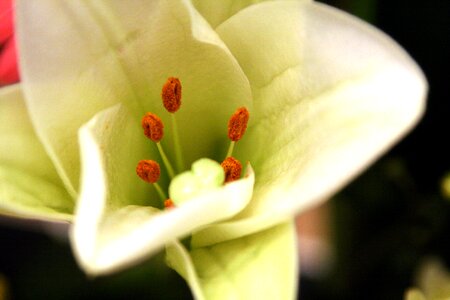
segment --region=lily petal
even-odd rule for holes
[[[275,1],[273,0],[227,0],[215,1],[213,2],[209,0],[192,0],[195,7],[200,13],[210,24],[214,28],[215,28],[240,11],[249,6],[255,4],[266,1]],[[301,1],[306,1],[310,2],[311,0],[298,0]]]
[[[135,139],[142,138],[141,130],[124,106],[115,106],[98,114],[88,123],[80,129],[80,143],[83,166],[81,191],[71,237],[78,260],[87,273],[94,275],[109,273],[136,263],[162,249],[166,243],[185,236],[203,226],[235,215],[249,202],[252,196],[254,177],[251,167],[249,167],[245,178],[196,197],[173,209],[161,211],[148,205],[157,206],[158,197],[155,192],[135,175],[135,165],[145,154],[149,147],[138,147]],[[153,157],[158,157],[156,153],[149,153]]]
[[[258,233],[237,239],[213,245],[209,247],[197,248],[190,251],[186,250],[181,243],[175,242],[167,247],[167,263],[178,272],[189,284],[194,295],[197,300],[204,299],[295,299],[297,294],[298,268],[297,240],[293,224],[289,222]]]
[[[237,106],[251,106],[251,94],[248,81],[237,62],[209,25],[197,12],[187,0],[165,1],[94,1],[80,2],[43,0],[38,3],[33,1],[18,1],[18,35],[21,69],[27,102],[33,122],[39,136],[72,194],[76,194],[79,175],[79,159],[77,151],[77,130],[98,112],[117,103],[124,103],[138,119],[148,110],[161,115],[162,120],[169,122],[168,114],[164,114],[160,97],[162,84],[170,76],[179,77],[184,85],[182,113],[178,119],[179,128],[186,128],[186,132],[181,135],[185,159],[188,163],[217,150],[216,138],[226,131],[226,120]],[[77,114],[71,113],[75,106]],[[187,130],[195,125],[196,130]]]
[[[72,216],[74,201],[67,193],[51,162],[42,146],[38,140],[32,127],[29,118],[24,102],[20,84],[0,89],[0,209],[0,213],[14,216],[50,220],[70,220]]]
[[[249,129],[248,134],[237,149],[238,156],[253,163],[257,180],[253,201],[243,212],[227,223],[215,225],[193,237],[192,244],[199,246],[217,242],[257,231],[272,225],[328,198],[352,179],[412,128],[423,113],[427,86],[425,78],[413,60],[392,40],[381,32],[350,15],[322,4],[290,1],[257,4],[241,11],[222,24],[217,31],[239,62],[251,82],[255,109],[253,116],[257,119]],[[265,21],[269,18],[273,21],[269,24]]]

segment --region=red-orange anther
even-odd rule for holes
[[[237,141],[241,139],[245,132],[247,127],[247,125],[249,118],[249,114],[248,110],[244,107],[240,107],[242,108],[237,109],[233,115],[231,117],[228,123],[228,137],[233,141]]]
[[[166,199],[164,202],[164,207],[167,209],[175,208],[175,205],[171,199]]]
[[[226,183],[240,179],[241,175],[242,167],[241,163],[236,159],[232,157],[227,157],[221,164],[222,168],[224,169],[225,175],[225,183]]]
[[[160,118],[156,115],[151,113],[146,113],[142,119],[141,125],[144,130],[144,132],[145,136],[155,142],[158,142],[163,138],[164,134],[164,125]]]
[[[164,126],[162,121],[157,115],[148,112],[144,116],[141,123],[144,130],[144,134],[150,139],[155,142],[159,142],[163,137],[164,132],[163,131]]]
[[[160,167],[158,163],[152,160],[140,160],[136,168],[136,172],[139,177],[143,180],[150,183],[154,183],[157,182],[160,176]]]
[[[182,89],[181,83],[179,79],[174,77],[170,77],[163,86],[161,95],[162,97],[164,107],[170,112],[173,113],[177,111],[180,107],[181,103]]]

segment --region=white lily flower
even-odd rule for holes
[[[39,184],[45,174],[30,173],[24,165],[11,165],[10,169],[23,175],[0,181],[0,210],[27,212],[28,205],[50,207],[60,214],[70,213],[71,201],[77,201],[71,238],[78,262],[87,273],[94,275],[110,273],[137,263],[168,245],[168,261],[189,283],[197,299],[254,294],[257,289],[267,299],[295,297],[297,269],[293,217],[300,212],[329,198],[383,153],[413,127],[423,112],[427,85],[422,72],[404,50],[384,34],[350,15],[325,5],[309,1],[224,1],[213,4],[202,0],[144,1],[43,1],[18,1],[17,8],[20,61],[23,84],[2,92],[1,107],[22,106],[20,88],[33,126],[0,126],[0,134],[11,136],[0,143],[0,152],[20,161],[25,157],[37,165],[35,156],[51,158],[32,168],[49,171],[55,177],[54,167],[64,183],[55,185],[64,196],[52,194]],[[183,104],[177,114],[180,146],[166,138],[161,142],[169,158],[175,158],[179,149],[187,166],[202,157],[222,161],[227,149],[226,126],[229,116],[239,107],[247,107],[251,117],[246,134],[236,145],[234,156],[243,162],[249,162],[243,179],[198,194],[173,209],[161,211],[157,192],[135,175],[136,163],[143,158],[161,161],[156,147],[143,137],[139,119],[150,110],[169,125],[171,119],[161,103],[161,85],[171,75],[180,78],[183,85]],[[27,121],[25,108],[14,109],[13,125]],[[11,152],[6,146],[17,133],[28,137]],[[170,179],[164,173],[159,182],[163,189],[168,190]],[[27,191],[34,202],[21,200],[26,181]],[[191,235],[189,248],[176,241]],[[178,134],[167,125],[167,137]]]

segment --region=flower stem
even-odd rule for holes
[[[231,157],[234,149],[235,143],[235,141],[231,141],[229,146],[227,154],[225,158],[226,159],[227,157]]]
[[[176,164],[178,172],[180,172],[184,170],[184,163],[182,155],[182,151],[178,132],[178,128],[176,120],[175,115],[174,113],[170,113],[171,117],[173,133],[173,140],[175,151]]]
[[[160,142],[157,142],[156,144],[161,157],[166,168],[168,172],[170,178],[172,179],[175,177],[175,173],[173,168],[164,151],[162,146]]]

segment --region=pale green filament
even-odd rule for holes
[[[175,177],[175,173],[173,168],[164,151],[160,142],[157,142],[156,144],[161,157],[169,175],[170,179],[172,179]]]
[[[163,203],[164,203],[165,200],[169,198],[167,196],[158,183],[154,182],[156,183],[153,183],[153,185],[155,188],[157,192]]]
[[[182,172],[184,169],[184,163],[183,159],[182,152],[178,130],[176,119],[174,113],[171,113],[171,117],[173,133],[173,141],[175,150],[175,154],[176,164],[178,172]]]
[[[225,158],[226,159],[227,157],[231,157],[234,149],[235,143],[235,141],[231,141],[229,146],[227,154]]]

